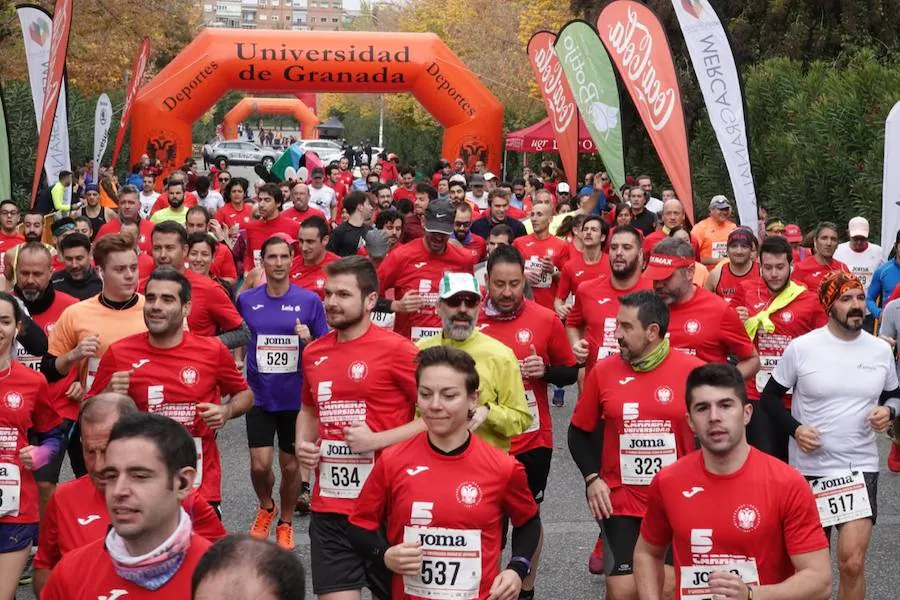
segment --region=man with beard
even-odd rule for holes
[[[380,212],[375,221],[375,228],[384,232],[387,238],[388,244],[388,253],[397,248],[402,235],[403,225],[402,215],[391,209]]]
[[[393,200],[390,187],[380,183],[373,186],[370,191],[376,196],[378,210],[383,211],[390,209],[393,203]]]
[[[425,233],[425,212],[430,203],[437,199],[437,191],[428,184],[420,183],[415,186],[413,210],[411,214],[407,215],[404,222],[403,243],[407,243],[413,240],[423,237]],[[395,192],[395,201],[400,202],[406,198],[396,198]]]
[[[524,466],[532,496],[538,504],[542,503],[550,470],[553,446],[553,428],[548,399],[548,383],[560,388],[575,382],[578,372],[575,356],[566,342],[563,325],[552,310],[525,298],[526,262],[514,247],[506,246],[496,250],[487,260],[487,276],[488,298],[479,316],[481,332],[503,343],[513,350],[518,360],[528,405],[533,421],[524,433],[512,439],[510,452]],[[524,598],[532,598],[542,542],[531,558],[531,571],[523,581]]]
[[[48,335],[65,308],[77,303],[77,299],[62,293],[58,293],[49,285],[51,272],[51,256],[46,247],[38,242],[29,242],[20,248],[16,269],[15,295],[21,299],[33,321]],[[38,485],[41,514],[57,484],[70,433],[77,418],[83,391],[74,371],[56,382],[49,382],[49,401],[56,413],[62,417],[64,434],[62,445],[57,453],[48,464],[33,472]],[[17,361],[36,371],[41,371],[42,357],[29,354],[21,345],[16,345]],[[74,471],[84,470],[80,445],[75,439],[68,450]]]
[[[79,300],[85,300],[99,294],[103,286],[103,282],[96,270],[91,264],[91,243],[88,237],[82,234],[74,233],[63,238],[58,245],[64,266],[63,270],[58,271],[53,274],[50,282],[56,291],[69,295]]]
[[[527,279],[533,291],[534,301],[550,310],[554,310],[554,301],[556,297],[560,275],[559,270],[562,266],[567,253],[567,243],[549,233],[552,216],[552,206],[548,203],[540,202],[533,205],[531,217],[532,233],[514,240],[513,245],[525,259],[525,271]]]
[[[418,193],[415,177],[415,173],[413,169],[409,167],[405,167],[400,170],[400,180],[397,182],[400,184],[393,193],[393,200],[398,201],[405,198],[415,202]]]
[[[837,554],[840,577],[838,597],[847,600],[863,600],[866,596],[865,559],[877,513],[877,485],[880,465],[876,434],[887,429],[900,408],[900,392],[892,350],[888,344],[863,330],[866,308],[864,286],[853,274],[833,270],[825,275],[817,295],[829,318],[826,325],[790,342],[762,392],[761,405],[783,432],[789,434],[789,463],[809,480],[817,500],[820,518],[828,538],[834,525],[838,527]],[[784,407],[783,397],[792,388],[793,394],[790,411]]]
[[[728,355],[737,357],[737,367],[745,379],[750,379],[759,371],[760,363],[756,350],[748,337],[736,311],[721,298],[709,291],[695,286],[693,280],[695,265],[694,251],[688,242],[674,238],[668,238],[658,243],[650,257],[645,276],[653,281],[654,289],[663,299],[669,307],[671,325],[669,329],[671,342],[673,348],[697,357],[706,362],[726,362]]]
[[[401,336],[372,324],[369,317],[377,300],[378,280],[375,268],[369,260],[359,255],[330,262],[325,268],[326,279],[324,304],[327,322],[333,331],[311,343],[304,349],[302,359],[303,384],[296,436],[297,454],[302,468],[317,471],[310,509],[311,569],[314,592],[322,599],[360,599],[360,589],[367,587],[379,598],[390,598],[390,574],[383,565],[367,560],[355,551],[347,536],[348,518],[381,450],[423,429],[409,426],[414,417],[417,394],[415,379],[415,346]]]
[[[744,435],[751,411],[739,372],[729,364],[707,364],[690,372],[686,387],[688,422],[699,441],[700,451],[689,454],[658,474],[649,487],[646,513],[633,557],[640,599],[659,600],[672,597],[672,590],[664,587],[664,556],[674,554],[676,598],[682,598],[824,600],[831,597],[831,569],[827,543],[818,526],[816,502],[803,478],[792,468],[750,447]]]
[[[757,240],[751,229],[744,227],[738,227],[729,233],[727,240],[726,254],[727,262],[721,263],[711,270],[705,284],[706,289],[721,297],[727,302],[732,302],[738,288],[746,282],[759,279],[759,266],[755,259],[756,255]]]
[[[481,308],[481,299],[479,285],[473,274],[447,271],[441,277],[438,292],[437,313],[443,326],[437,334],[420,340],[417,344],[420,350],[435,346],[446,346],[464,350],[475,360],[480,379],[479,388],[479,404],[471,420],[470,429],[487,442],[503,451],[509,451],[512,438],[525,432],[534,420],[527,403],[519,362],[512,350],[501,342],[476,329],[477,317]]]
[[[3,270],[7,279],[11,284],[15,285],[15,270],[20,250],[28,243],[41,243],[43,238],[44,224],[44,215],[32,209],[26,212],[23,218],[23,242],[3,253]],[[75,228],[75,224],[72,218],[66,217],[54,222],[54,232],[60,232],[57,238],[61,238],[64,234],[71,233]],[[57,250],[51,246],[43,244],[51,254],[51,260],[55,259]]]
[[[823,222],[818,224],[813,235],[813,246],[814,254],[803,260],[796,263],[792,273],[792,279],[806,287],[809,291],[817,292],[824,277],[828,273],[834,271],[850,272],[849,268],[843,263],[833,258],[838,246],[839,239],[837,225],[830,222]]]
[[[685,419],[685,373],[704,363],[671,348],[667,334],[670,323],[668,307],[658,295],[647,289],[620,297],[615,333],[620,350],[619,355],[600,360],[587,378],[572,416],[568,432],[568,444],[573,459],[584,478],[588,506],[596,520],[602,520],[606,582],[606,597],[618,600],[638,600],[633,555],[647,507],[649,486],[659,471],[694,450],[694,437]],[[658,575],[668,581],[666,587],[671,590],[674,573],[670,567]],[[598,453],[593,444],[594,432],[602,427],[602,444]]]
[[[166,221],[173,221],[178,223],[184,225],[188,208],[184,205],[185,193],[184,183],[180,180],[173,180],[171,179],[167,182],[166,189],[168,196],[168,208],[161,209],[152,215],[151,222],[157,224]]]
[[[154,224],[148,219],[141,218],[140,211],[139,191],[135,186],[127,185],[119,191],[119,219],[138,222],[140,232],[140,236],[137,240],[137,244],[143,252],[150,253],[152,249],[150,239]],[[96,234],[94,239],[95,243],[107,235],[120,232],[120,220],[106,222]]]
[[[484,258],[486,251],[486,241],[481,237],[474,234],[470,231],[473,220],[473,213],[469,203],[458,204],[456,208],[454,220],[454,232],[453,237],[472,257],[474,263],[480,262]]]
[[[755,377],[746,381],[747,395],[754,407],[747,430],[747,438],[750,444],[762,451],[787,461],[787,435],[779,432],[773,422],[757,403],[761,394],[789,343],[793,340],[825,325],[827,318],[816,295],[790,279],[793,250],[783,237],[769,236],[762,243],[759,251],[760,277],[742,282],[730,303],[735,307],[760,357],[761,368]]]

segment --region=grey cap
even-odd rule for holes
[[[716,195],[712,197],[709,206],[710,209],[714,208],[719,209],[731,208],[731,205],[727,197],[723,195]]]
[[[477,173],[472,175],[469,179],[469,186],[472,187],[477,185],[484,186],[485,184],[485,177],[481,174]]]
[[[447,200],[435,200],[430,202],[425,211],[424,215],[425,221],[424,228],[426,232],[439,233],[449,235],[453,233],[453,227],[456,210]]]
[[[387,254],[389,247],[389,242],[387,234],[383,231],[378,229],[372,229],[365,234],[365,241],[366,251],[371,258],[383,258]]]

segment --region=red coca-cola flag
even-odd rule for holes
[[[558,150],[566,177],[573,194],[577,192],[578,176],[577,170],[579,121],[578,112],[571,90],[556,54],[554,47],[556,36],[549,31],[537,31],[528,42],[527,50],[532,68],[540,89],[557,144]]]
[[[632,98],[675,191],[689,217],[693,223],[693,203],[691,174],[683,110],[672,54],[662,25],[653,12],[641,3],[630,0],[618,0],[606,6],[597,19],[596,27],[600,37]]]
[[[121,116],[119,128],[117,132],[112,159],[113,168],[116,165],[119,153],[127,128],[133,103],[140,88],[142,83],[149,57],[150,49],[150,41],[146,36],[143,40],[133,67],[130,81]],[[138,157],[132,157],[131,163],[134,163]]]

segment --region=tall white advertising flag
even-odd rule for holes
[[[900,163],[900,102],[897,102],[890,111],[886,121],[884,156],[881,243],[885,260],[895,245],[897,232],[900,228],[900,168],[897,167]]]
[[[50,56],[52,21],[51,15],[45,9],[32,5],[18,5],[17,12],[21,26],[24,42],[29,79],[39,136],[40,132],[45,87]],[[70,146],[68,128],[67,101],[66,85],[62,85],[60,91],[44,166],[48,185],[52,186],[58,179],[59,172],[63,170],[71,171]]]
[[[758,223],[756,194],[751,169],[742,89],[739,75],[730,45],[721,21],[708,0],[672,1],[716,137],[723,154],[733,190],[741,224],[749,227],[756,233]]]
[[[101,162],[109,140],[109,133],[112,117],[112,106],[109,97],[104,92],[98,99],[95,111],[94,134],[94,151],[93,182],[99,181],[99,170]]]

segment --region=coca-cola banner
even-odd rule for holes
[[[527,50],[532,68],[541,92],[549,119],[553,129],[556,144],[569,185],[572,190],[578,190],[577,160],[578,156],[578,112],[561,66],[554,50],[555,35],[546,31],[539,31],[532,36],[528,43]]]
[[[599,151],[604,166],[616,189],[625,184],[625,172],[619,94],[614,70],[608,56],[593,27],[588,22],[575,20],[565,25],[558,34],[555,48],[570,88],[590,134]]]
[[[631,96],[676,193],[683,203],[688,216],[693,222],[693,200],[690,165],[681,98],[670,48],[661,23],[649,8],[633,0],[618,0],[606,6],[597,19],[597,31]]]

